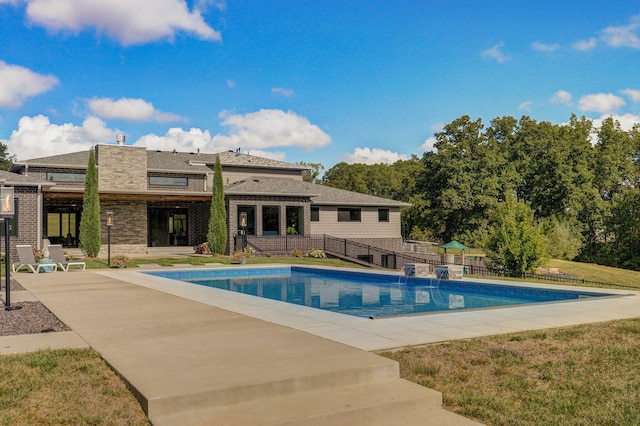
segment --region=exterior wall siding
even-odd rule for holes
[[[378,222],[378,207],[361,207],[361,222],[338,222],[338,217],[337,208],[343,206],[319,206],[319,222],[311,222],[311,232],[314,234],[324,234],[331,235],[342,238],[400,238],[400,208],[389,208],[389,222]],[[343,207],[360,208],[356,206],[345,206]]]

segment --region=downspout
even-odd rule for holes
[[[39,251],[41,249],[42,235],[42,223],[43,219],[42,212],[42,186],[38,183],[37,190],[37,196],[36,219],[36,239],[37,237],[36,246]]]

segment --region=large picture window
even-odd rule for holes
[[[286,206],[286,234],[303,235],[303,219],[304,215],[302,207],[298,207]]]
[[[277,206],[263,206],[262,211],[262,235],[280,235],[279,221],[280,223],[280,208]]]
[[[338,222],[361,222],[361,208],[338,208]]]

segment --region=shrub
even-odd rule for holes
[[[303,252],[302,251],[298,249],[294,249],[291,255],[294,257],[301,257],[303,256]]]
[[[111,259],[114,266],[121,268],[125,267],[129,263],[131,259],[126,255],[122,254],[117,254],[119,255],[114,255]]]
[[[309,249],[307,252],[307,256],[313,258],[326,258],[326,255],[324,251],[317,249]]]

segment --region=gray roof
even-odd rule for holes
[[[254,195],[295,196],[310,197],[312,204],[317,205],[367,206],[404,207],[411,205],[406,203],[380,197],[372,196],[293,179],[289,178],[253,177],[232,184],[225,187],[225,195]]]
[[[36,186],[40,185],[49,187],[55,185],[54,183],[39,180],[31,177],[18,174],[6,171],[0,171],[0,183],[5,185],[20,186]]]
[[[292,170],[308,170],[306,166],[230,151],[226,151],[218,153],[201,153],[170,151],[147,150],[147,170],[152,171],[191,173],[202,173],[211,172],[219,154],[222,166],[287,169]],[[27,164],[31,166],[55,166],[73,168],[86,168],[89,156],[89,150],[38,158],[15,162],[14,165],[19,167]]]

